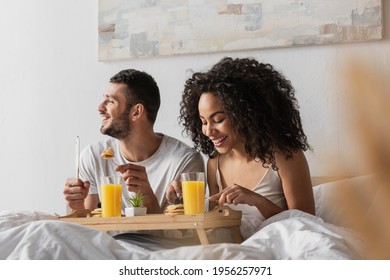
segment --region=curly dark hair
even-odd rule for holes
[[[184,127],[184,132],[190,135],[196,149],[210,156],[214,153],[215,148],[211,140],[202,133],[202,125],[198,110],[198,103],[201,95],[206,92],[210,92],[220,98],[225,112],[230,119],[234,130],[244,143],[246,151],[254,160],[260,159],[263,165],[271,165],[276,171],[275,152],[282,152],[286,159],[291,158],[293,153],[300,149],[304,151],[311,149],[308,143],[307,138],[303,130],[297,101],[294,95],[295,91],[290,82],[270,64],[261,63],[251,58],[235,58],[226,57],[221,60],[208,71],[195,73],[186,81],[180,105],[180,112],[179,121]]]

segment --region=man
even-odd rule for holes
[[[178,187],[180,174],[184,172],[199,171],[204,171],[204,164],[202,156],[197,152],[182,142],[166,135],[155,132],[153,128],[160,105],[160,98],[159,89],[155,81],[149,74],[132,69],[121,71],[112,77],[102,103],[98,106],[98,110],[102,118],[101,133],[112,137],[108,139],[92,144],[85,148],[81,153],[80,174],[80,179],[70,179],[65,182],[64,195],[70,209],[96,209],[99,202],[99,188],[102,176],[114,176],[120,173],[127,187],[123,188],[122,199],[122,208],[128,207],[128,192],[140,192],[145,196],[144,204],[147,208],[149,213],[162,213],[166,203],[165,192],[168,186]],[[114,161],[105,159],[100,156],[108,147],[112,147],[115,153]]]

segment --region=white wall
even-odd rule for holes
[[[307,154],[313,175],[329,175],[329,165],[337,167],[342,158],[338,155],[346,148],[340,139],[343,134],[341,99],[340,79],[335,75],[342,59],[353,51],[359,54],[367,53],[387,67],[390,63],[389,19],[390,9],[389,1],[385,0],[385,39],[381,41],[338,45],[317,46],[199,55],[188,55],[151,59],[142,59],[103,63],[97,61],[97,0],[33,0],[0,1],[0,79],[1,83],[0,96],[0,181],[0,209],[34,210],[62,214],[66,212],[62,192],[65,178],[74,176],[74,140],[78,134],[81,138],[81,147],[102,137],[99,128],[100,119],[96,110],[110,76],[125,68],[134,68],[146,71],[153,75],[158,83],[162,94],[162,106],[155,129],[182,139],[180,126],[177,121],[180,96],[189,69],[202,70],[212,65],[224,56],[251,56],[274,65],[291,80],[296,89],[305,129],[315,152]]]

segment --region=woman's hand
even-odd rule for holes
[[[257,194],[252,191],[245,188],[236,184],[233,184],[235,185],[226,188],[221,192],[209,197],[209,200],[213,201],[217,201],[220,206],[221,206],[226,203],[231,204],[237,205],[240,204],[247,204],[251,206],[254,206],[254,201]]]
[[[168,202],[168,203],[173,204],[177,198],[178,198],[182,197],[182,193],[181,184],[179,181],[175,180],[176,181],[172,181],[170,185],[168,187],[166,191],[166,198]]]

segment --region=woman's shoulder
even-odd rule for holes
[[[207,172],[208,176],[215,176],[216,171],[218,168],[218,153],[213,153],[213,155],[210,155],[207,161]]]
[[[298,162],[306,162],[306,157],[304,151],[301,149],[299,149],[294,151],[288,156],[284,155],[282,152],[278,151],[275,154],[275,158],[277,162],[277,166],[278,165],[286,163],[295,164]]]
[[[217,165],[219,157],[219,153],[216,151],[214,151],[211,155],[210,154],[207,162],[209,166],[210,163],[210,165],[215,166]]]

